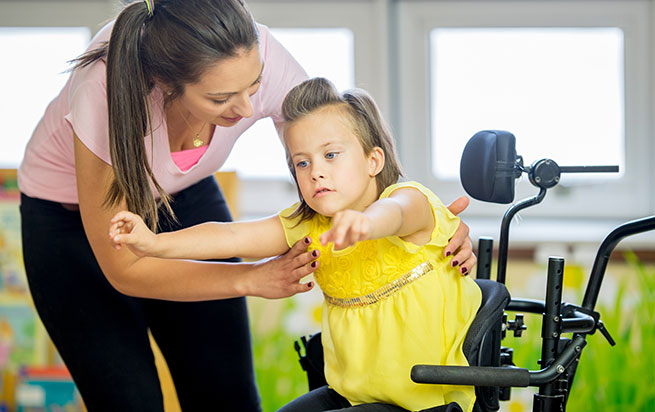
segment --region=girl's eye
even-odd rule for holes
[[[229,99],[226,99],[222,100],[212,100],[213,103],[218,105],[221,104],[225,104],[227,103]]]
[[[336,157],[338,153],[336,152],[330,152],[325,155],[325,157],[328,159],[332,159],[336,158]]]
[[[301,161],[297,163],[296,164],[296,168],[303,168],[308,166],[309,162],[307,161]]]

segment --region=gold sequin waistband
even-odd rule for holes
[[[324,297],[326,302],[333,305],[343,307],[358,307],[370,305],[397,292],[405,286],[415,281],[426,274],[430,272],[433,268],[432,264],[427,261],[410,270],[410,271],[393,281],[371,293],[359,297],[349,298],[335,298],[324,293]]]

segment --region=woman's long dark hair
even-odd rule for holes
[[[149,97],[156,81],[166,86],[168,103],[183,93],[186,85],[195,83],[209,66],[223,59],[236,56],[241,52],[248,51],[258,43],[258,35],[254,20],[243,1],[239,0],[155,0],[154,13],[150,17],[145,1],[137,1],[127,5],[117,17],[108,43],[86,53],[75,60],[75,69],[89,65],[101,59],[106,60],[110,155],[115,177],[105,197],[105,206],[113,206],[124,200],[129,210],[143,217],[153,230],[158,226],[158,206],[150,186],[152,182],[170,216],[173,216],[169,196],[157,182],[147,158],[144,137],[153,130]]]
[[[385,162],[383,167],[376,177],[378,196],[390,185],[396,183],[402,175],[402,170],[396,152],[393,137],[381,114],[377,105],[369,93],[361,89],[352,89],[340,94],[332,82],[324,78],[313,78],[303,82],[291,89],[285,98],[282,107],[282,111],[287,128],[294,122],[315,111],[325,107],[332,106],[343,109],[343,113],[347,118],[362,146],[365,154],[369,155],[374,148],[379,147],[384,153]],[[290,171],[296,182],[300,201],[299,207],[288,217],[293,218],[300,216],[301,221],[312,218],[316,213],[303,199],[297,180],[294,163],[287,150],[287,163]]]

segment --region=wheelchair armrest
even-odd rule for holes
[[[531,371],[523,368],[507,367],[481,367],[459,366],[429,365],[415,365],[411,371],[411,379],[415,382],[419,383],[465,385],[479,386],[517,387],[538,386],[552,382],[562,374],[580,354],[586,343],[584,336],[578,335],[570,343],[554,360],[549,366],[538,371]]]
[[[526,369],[511,367],[482,367],[450,366],[422,365],[415,365],[411,371],[411,378],[415,383],[421,383],[463,385],[486,386],[513,387],[527,387],[530,383],[530,378],[529,371]]]

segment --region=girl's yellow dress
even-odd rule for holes
[[[461,386],[416,384],[410,380],[411,367],[416,364],[469,365],[461,349],[467,331],[480,305],[481,292],[473,280],[460,274],[451,264],[451,257],[443,258],[443,250],[460,223],[430,190],[415,182],[402,182],[388,187],[379,198],[385,198],[400,187],[414,187],[423,193],[431,203],[435,221],[435,227],[429,244],[419,246],[395,237],[360,242],[344,250],[334,251],[331,244],[324,247],[318,242],[319,236],[331,227],[331,218],[316,214],[312,219],[298,223],[299,218],[289,219],[297,204],[282,211],[280,216],[289,246],[308,235],[314,240],[310,248],[320,250],[320,264],[314,275],[325,296],[322,314],[322,341],[324,350],[326,379],[330,387],[350,401],[353,405],[376,402],[392,404],[415,411],[456,401],[464,411],[471,411],[475,400],[474,387]]]

